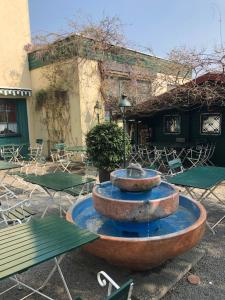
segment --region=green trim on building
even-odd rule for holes
[[[45,54],[41,60],[36,57],[38,57],[37,53],[40,53],[41,50],[34,51],[28,55],[29,65],[29,69],[32,70],[53,63],[53,62],[61,59],[62,56],[65,59],[69,59],[75,56],[84,57],[92,60],[103,61],[107,60],[108,61],[116,62],[122,64],[135,65],[137,66],[151,69],[151,72],[158,73],[167,73],[173,75],[177,75],[177,69],[181,69],[180,74],[184,76],[187,72],[185,66],[160,58],[132,50],[121,47],[113,47],[105,53],[95,48],[94,40],[82,38],[75,35],[75,36],[56,42],[52,45],[57,50],[50,55]],[[67,48],[65,51],[65,40],[67,43]],[[191,74],[187,75],[191,78]]]

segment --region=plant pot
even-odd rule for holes
[[[111,180],[110,179],[110,171],[103,169],[99,169],[99,179],[100,183],[107,181]]]

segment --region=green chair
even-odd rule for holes
[[[115,283],[113,279],[106,273],[104,271],[100,271],[97,275],[97,279],[100,285],[100,286],[105,287],[107,284],[108,282],[108,295],[103,299],[106,300],[131,300],[131,296],[133,288],[133,281],[134,280],[130,279],[125,283],[123,285],[119,287],[117,283]],[[78,297],[73,300],[83,300],[82,298]],[[115,289],[112,293],[112,287],[116,288]],[[100,278],[103,277],[105,278]]]
[[[174,159],[170,161],[168,161],[169,171],[169,175],[173,176],[180,173],[183,173],[184,169],[181,161],[179,158],[175,158],[177,159]]]
[[[133,282],[131,279],[124,284],[117,290],[116,290],[109,296],[104,300],[130,300],[131,295],[133,287]]]

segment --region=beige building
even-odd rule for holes
[[[110,52],[103,56],[99,51],[93,51],[91,45],[92,41],[87,39],[81,42],[80,50],[75,53],[74,49],[62,60],[50,57],[40,58],[39,51],[27,54],[25,45],[30,43],[30,32],[28,6],[28,0],[0,0],[0,7],[3,17],[0,21],[6,30],[1,30],[0,46],[1,51],[0,64],[2,72],[0,78],[0,144],[11,143],[34,143],[37,138],[43,139],[45,143],[46,154],[53,144],[62,140],[69,145],[84,145],[86,133],[97,123],[98,116],[101,123],[108,114],[112,114],[121,94],[125,93],[136,103],[147,100],[149,95],[165,92],[175,76],[179,66],[175,65],[170,62],[156,57],[119,47],[117,52]],[[68,39],[68,48],[72,46],[77,37],[73,36]],[[101,103],[102,109],[97,112],[95,108],[97,101]],[[102,67],[104,67],[104,77],[102,73]],[[105,105],[103,98],[107,100]],[[61,41],[56,46],[60,45]]]
[[[18,144],[29,142],[29,135],[28,128],[32,128],[28,125],[28,117],[29,119],[29,125],[31,125],[32,121],[29,117],[30,116],[29,112],[27,113],[28,104],[31,100],[31,83],[27,53],[23,47],[31,41],[29,20],[28,5],[27,0],[14,0],[16,1],[0,0],[0,6],[1,16],[0,23],[1,27],[0,40],[0,48],[1,52],[0,59],[0,67],[1,71],[0,80],[0,145],[3,144],[13,143]]]

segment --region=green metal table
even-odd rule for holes
[[[59,199],[59,206],[60,216],[62,215],[61,196],[61,192],[65,192],[69,189],[71,188],[80,187],[80,195],[85,185],[95,181],[95,179],[83,176],[77,174],[61,172],[57,172],[55,173],[50,173],[43,175],[39,175],[35,176],[33,175],[29,176],[29,175],[24,178],[24,180],[33,184],[41,186],[47,193],[54,202],[55,194],[58,192],[60,196]],[[46,213],[50,205],[48,204],[44,212],[43,213],[42,218]]]
[[[174,176],[168,179],[168,182],[177,185],[184,187],[189,195],[194,198],[196,198],[196,194],[193,194],[193,190],[197,188],[198,189],[203,190],[199,197],[197,195],[197,200],[201,201],[207,197],[212,194],[216,199],[224,204],[224,202],[216,195],[215,190],[225,179],[225,168],[221,167],[209,166],[198,167],[192,168]],[[225,217],[225,214],[218,222],[211,227],[211,229],[215,228]]]
[[[196,188],[200,189],[209,190],[215,187],[223,181],[225,180],[225,168],[221,167],[209,166],[205,166],[201,167],[197,167],[189,169],[184,172],[172,177],[167,180],[171,183],[179,185],[186,187]]]
[[[28,224],[17,225],[0,230],[0,281],[9,277],[15,284],[14,286],[0,293],[0,297],[5,293],[10,291],[13,287],[22,286],[32,291],[29,295],[36,293],[48,299],[53,300],[53,299],[42,292],[42,290],[46,285],[57,269],[67,292],[68,299],[72,300],[72,298],[61,269],[60,265],[59,265],[63,258],[63,254],[73,250],[83,245],[91,242],[99,238],[99,236],[87,230],[83,229],[56,216],[53,216],[42,219],[32,219]],[[26,284],[19,280],[16,274],[20,274],[32,267],[40,264],[51,259],[54,259],[55,264],[53,268],[46,279],[40,287],[36,289]],[[59,259],[55,258],[60,255]]]

